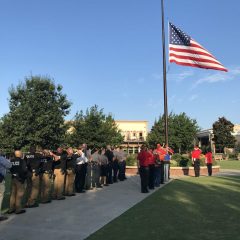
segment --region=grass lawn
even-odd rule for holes
[[[240,240],[240,176],[238,177],[202,177],[198,178],[192,177],[184,177],[178,180],[174,180],[162,189],[157,191],[153,194],[117,218],[89,237],[88,240],[97,240],[101,239],[108,240],[132,240],[130,239],[158,240]]]
[[[223,160],[221,161],[217,161],[218,165],[220,165],[221,169],[233,169],[240,170],[240,161],[238,160]]]

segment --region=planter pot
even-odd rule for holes
[[[178,177],[186,175],[189,176],[195,176],[194,169],[193,167],[170,167],[170,176]],[[134,175],[138,174],[138,170],[137,166],[126,166],[126,174],[129,175]],[[200,175],[207,176],[208,174],[207,168],[208,167],[204,166],[200,168]],[[220,170],[220,166],[213,166],[212,169],[212,173],[214,174],[219,172]]]

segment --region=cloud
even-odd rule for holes
[[[199,96],[196,94],[194,94],[190,96],[189,100],[192,101],[196,100]]]
[[[139,78],[136,80],[138,84],[142,84],[145,83],[145,79],[142,77],[143,78]]]
[[[188,71],[184,71],[180,73],[171,73],[167,75],[168,80],[171,81],[181,82],[186,79],[194,75],[194,74],[193,70],[186,70]]]
[[[240,75],[240,67],[232,67],[234,68],[229,68],[229,72],[225,73],[226,72],[219,72],[211,74],[207,76],[203,77],[199,79],[193,84],[192,88],[194,88],[201,84],[210,83],[210,84],[215,83],[230,81],[234,79]]]
[[[154,109],[161,108],[163,107],[162,101],[158,100],[159,101],[156,101],[152,98],[150,98],[147,103],[147,105],[146,103],[147,107]]]

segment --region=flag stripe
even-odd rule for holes
[[[202,68],[219,70],[228,72],[227,71],[227,69],[209,52],[202,46],[194,40],[188,35],[175,26],[173,24],[169,23],[169,61],[180,65],[196,67]]]
[[[171,57],[170,62],[172,62],[176,63],[180,65],[188,66],[201,67],[199,68],[213,69],[218,70],[227,71],[227,69],[218,64],[195,61],[186,59],[182,59],[174,57]]]
[[[223,67],[217,60],[216,62],[216,59],[206,56],[200,56],[196,54],[183,53],[175,52],[170,50],[169,55],[171,59],[172,56],[181,58],[182,59],[189,59],[197,61],[209,62],[219,64]]]

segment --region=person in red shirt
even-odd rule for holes
[[[141,182],[141,192],[144,193],[148,193],[148,183],[149,167],[148,169],[149,163],[149,159],[151,156],[147,149],[145,145],[142,145],[141,150],[137,157],[139,166],[139,171]]]
[[[195,177],[199,177],[200,175],[200,155],[202,152],[197,145],[196,147],[195,145],[194,149],[191,154],[192,156],[192,162],[194,166]]]
[[[158,155],[157,156],[160,161],[159,165],[160,171],[160,183],[163,184],[164,184],[164,159],[167,152],[166,153],[166,149],[159,144],[157,144],[157,147],[154,152],[156,152],[154,153]]]
[[[208,176],[212,176],[212,153],[210,147],[209,149],[208,147],[207,152],[205,155],[205,162],[207,166],[208,170]]]
[[[148,185],[149,189],[154,189],[154,180],[155,164],[155,157],[153,153],[153,149],[149,149],[148,151],[150,155],[149,158],[149,176]]]

